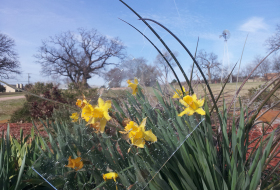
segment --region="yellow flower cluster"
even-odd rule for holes
[[[147,131],[145,129],[146,122],[146,118],[144,118],[139,127],[134,121],[130,121],[126,126],[124,130],[125,131],[120,131],[120,133],[125,134],[127,134],[129,139],[130,139],[132,145],[134,145],[140,148],[144,148],[145,142],[146,141],[156,142],[157,141],[157,137],[155,136],[151,130]]]
[[[180,99],[179,102],[186,107],[183,112],[182,112],[177,116],[183,116],[184,114],[189,115],[189,116],[194,114],[194,112],[195,112],[201,115],[205,115],[205,111],[200,107],[202,107],[204,103],[204,99],[198,100],[196,94],[191,95],[193,96],[186,95],[188,96],[183,97],[183,99]]]
[[[98,105],[94,106],[89,103],[85,98],[83,100],[79,99],[77,100],[76,105],[82,109],[81,117],[92,127],[98,132],[104,133],[106,123],[112,118],[109,115],[108,111],[111,107],[111,101],[109,101],[109,100],[105,102],[100,97],[98,100]],[[77,113],[73,113],[72,116],[70,116],[73,122],[75,122],[78,120],[79,116],[79,114]]]
[[[92,104],[87,104],[82,108],[82,112],[81,117],[86,121],[99,132],[103,133],[104,132],[106,123],[112,118],[109,115],[108,111],[111,107],[111,101],[109,100],[105,102],[100,98],[98,100],[98,105],[94,106],[90,105]]]
[[[173,98],[179,98],[184,97],[182,98],[184,99],[180,99],[179,102],[186,107],[183,112],[181,112],[178,116],[189,115],[189,116],[194,114],[194,112],[195,112],[201,115],[205,115],[205,111],[200,107],[202,107],[204,103],[204,99],[198,100],[196,94],[194,94],[191,96],[187,95],[183,97],[183,93],[182,90],[178,89],[176,89],[176,91],[173,96]],[[185,92],[185,88],[183,87],[182,87],[184,92]],[[185,93],[188,94],[188,92]]]

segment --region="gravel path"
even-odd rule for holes
[[[0,98],[0,101],[3,101],[13,99],[18,99],[25,98],[25,96],[11,96],[13,97],[8,97]]]

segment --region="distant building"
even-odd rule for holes
[[[68,88],[68,84],[59,84],[58,89],[67,90]]]
[[[273,78],[277,78],[275,77],[279,76],[279,73],[266,73],[265,76],[266,81],[267,80],[271,80]]]
[[[14,89],[15,88],[22,89],[23,89],[23,84],[18,84],[14,85],[7,86],[8,85],[3,86],[6,88],[6,92],[18,92],[19,90]],[[11,86],[12,86],[12,87],[9,87]],[[13,87],[15,87],[13,88],[11,88]]]
[[[99,88],[101,86],[95,85],[89,85],[90,88]]]

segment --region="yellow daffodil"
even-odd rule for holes
[[[118,174],[114,172],[110,172],[110,173],[103,174],[103,178],[105,182],[106,181],[110,179],[113,179],[116,183],[116,178],[118,178]]]
[[[111,118],[108,111],[111,107],[111,101],[109,100],[108,99],[105,103],[100,97],[98,100],[98,104],[97,106],[93,106],[90,104],[84,99],[84,101],[83,103],[85,104],[82,109],[82,112],[81,117],[92,127],[98,132],[104,133],[106,123],[111,119]]]
[[[92,117],[89,123],[92,124],[98,123],[99,127],[99,131],[102,133],[104,132],[106,123],[111,119],[111,118],[108,111],[111,107],[111,101],[109,100],[108,99],[105,103],[100,97],[98,100],[98,106],[94,107],[94,109],[92,111]],[[97,126],[96,124],[95,127]]]
[[[93,116],[93,112],[94,108],[91,104],[86,104],[88,105],[85,105],[82,109],[81,117],[86,121],[88,122],[92,117]]]
[[[131,82],[131,80],[127,80],[128,86],[128,87],[132,88],[133,92],[132,91],[133,96],[134,94],[135,96],[138,91],[138,87],[137,89],[138,81],[136,77],[134,80],[134,83]]]
[[[140,148],[144,148],[145,142],[146,141],[156,142],[157,141],[157,137],[153,134],[152,130],[146,131],[145,130],[146,118],[144,118],[139,127],[136,122],[131,121],[127,124],[124,130],[125,131],[120,131],[120,133],[127,134],[128,134],[128,138],[130,139],[132,145],[134,145]]]
[[[182,86],[183,90],[183,91],[180,89],[176,89],[176,91],[173,96],[172,98],[175,98],[173,99],[177,98],[181,98],[183,95],[183,92],[185,92],[187,93],[189,93],[184,90],[186,89],[183,87]]]
[[[83,107],[88,104],[87,100],[84,98],[83,100],[79,99],[77,99],[76,105],[81,108],[85,108]]]
[[[68,158],[68,165],[65,166],[68,167],[75,169],[76,171],[80,170],[83,166],[83,162],[81,161],[81,157],[77,157],[76,159],[72,159],[71,156]]]
[[[179,100],[181,104],[185,106],[186,107],[185,110],[178,115],[179,116],[181,117],[182,116],[185,114],[189,115],[189,116],[194,114],[194,112],[196,112],[201,115],[205,115],[205,111],[200,107],[202,107],[204,103],[204,99],[198,100],[196,94],[194,94],[191,96],[188,95]]]
[[[110,173],[103,174],[103,178],[105,182],[106,181],[112,179],[116,182],[116,178],[118,178],[118,174],[114,172],[108,172]],[[119,189],[117,187],[116,185],[116,189]]]
[[[73,120],[71,121],[74,122],[78,121],[79,117],[78,113],[76,111],[75,113],[71,113],[73,114],[69,117]]]

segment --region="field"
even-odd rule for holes
[[[10,119],[11,116],[13,112],[22,107],[25,101],[26,101],[23,97],[22,99],[16,99],[10,100],[0,101],[0,121],[2,120],[6,120]],[[0,97],[2,97],[1,95]]]
[[[236,86],[236,83],[228,83],[225,88],[223,93],[226,99],[227,97],[229,98],[233,96],[238,88],[240,87],[242,83],[238,83]],[[239,96],[246,96],[247,92],[248,94],[248,89],[257,87],[260,85],[264,84],[264,82],[251,82],[249,83],[245,83],[245,84],[239,94]],[[120,96],[124,95],[124,94],[123,90],[113,89],[109,89],[111,90],[106,91],[101,95],[104,97],[111,97],[116,98]],[[207,93],[208,94],[209,94],[205,84],[195,84],[193,87],[194,91],[198,96],[202,96],[204,95],[204,91],[203,88],[205,88]],[[220,84],[210,84],[210,86],[215,97],[216,96],[217,96],[221,90],[222,89],[222,85]],[[147,94],[147,95],[154,96],[153,88],[151,87],[145,87],[144,90]],[[169,92],[170,90],[170,96],[173,92],[173,90],[172,88],[168,86]],[[179,89],[180,88],[179,85],[175,85],[174,87],[175,89]],[[183,85],[186,89],[187,91],[186,85]],[[162,89],[164,89],[164,86],[161,86]],[[128,88],[126,89],[130,91],[130,89]]]
[[[22,96],[25,94],[22,92],[14,92],[16,93],[12,92],[8,92],[6,93],[5,91],[4,93],[0,93],[0,98],[9,97],[18,96]]]

